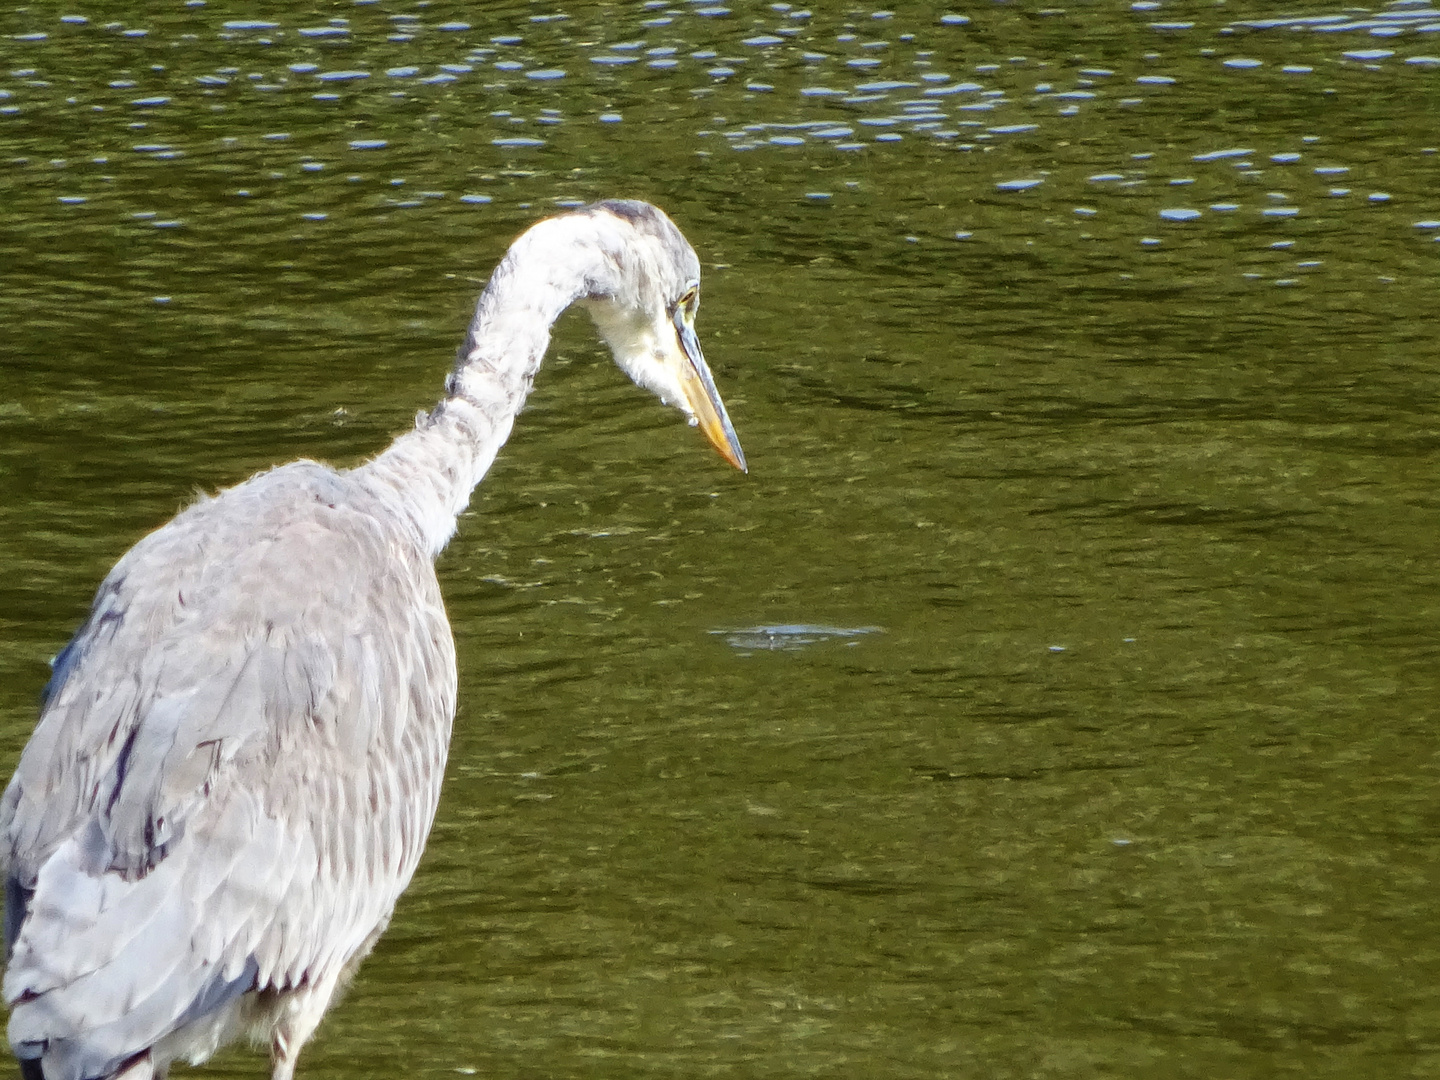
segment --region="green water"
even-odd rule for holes
[[[752,466],[742,477],[613,369],[582,319],[565,319],[530,405],[440,565],[461,657],[461,705],[446,792],[426,859],[387,936],[301,1060],[304,1076],[667,1077],[1424,1077],[1440,1072],[1436,692],[1440,225],[1440,13],[1419,2],[1363,9],[1302,3],[897,5],[897,10],[752,4],[336,4],[246,27],[254,11],[214,1],[144,14],[35,5],[0,16],[0,741],[7,768],[26,740],[46,670],[111,562],[192,496],[300,454],[349,464],[379,448],[435,398],[479,287],[511,237],[537,216],[598,196],[649,197],[674,215],[706,263],[700,334]],[[215,1075],[261,1075],[262,1061],[240,1049],[210,1066]],[[1331,21],[1254,26],[1282,15]]]

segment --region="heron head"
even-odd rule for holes
[[[699,303],[700,263],[692,247],[671,220],[655,206],[639,201],[615,200],[593,204],[581,212],[591,214],[601,235],[604,262],[592,279],[590,292],[581,299],[621,368],[633,381],[657,395],[663,402],[682,410],[726,460],[741,471],[747,471],[745,458],[696,336],[695,321]]]

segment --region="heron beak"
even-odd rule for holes
[[[679,380],[688,405],[699,427],[716,450],[733,466],[743,472],[748,472],[744,455],[693,328],[686,319],[683,310],[677,309],[672,318],[684,356],[680,364]]]

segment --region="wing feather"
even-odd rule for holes
[[[384,922],[415,868],[437,803],[455,696],[453,645],[429,559],[417,542],[343,475],[301,462],[275,470],[190,509],[131,549],[102,584],[89,618],[58,662],[39,725],[0,804],[0,850],[8,861],[9,896],[29,901],[22,919],[7,913],[9,960],[4,981],[12,1044],[45,1053],[47,1076],[94,1076],[246,991],[296,987],[343,966]]]

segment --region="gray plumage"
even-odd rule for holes
[[[286,1080],[333,995],[376,941],[415,870],[437,806],[456,698],[456,654],[432,564],[523,405],[558,315],[574,301],[585,302],[621,367],[637,382],[688,413],[727,459],[743,469],[745,461],[693,335],[700,264],[666,215],[644,203],[610,202],[540,222],[516,241],[486,286],[442,402],[375,459],[345,472],[304,460],[277,468],[195,504],[130,549],[101,584],[88,619],[56,660],[38,725],[0,804],[0,852],[6,879],[4,998],[11,1008],[9,1038],[27,1076],[60,1080],[163,1076],[173,1058],[200,1061],[245,1031],[271,1045],[274,1080]]]

